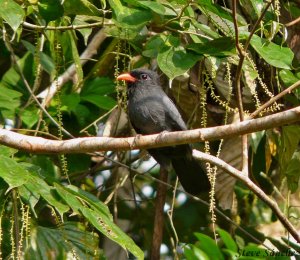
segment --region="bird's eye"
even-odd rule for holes
[[[141,79],[144,80],[148,80],[149,78],[147,74],[141,74]]]

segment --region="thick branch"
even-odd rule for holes
[[[232,137],[268,129],[300,121],[300,106],[295,108],[282,112],[261,118],[249,120],[228,125],[177,132],[163,133],[145,136],[128,137],[124,138],[96,137],[85,137],[62,141],[45,139],[45,138],[22,135],[5,129],[0,129],[0,144],[34,153],[81,153],[97,151],[122,150],[141,149],[147,149],[155,147],[160,147],[178,144],[191,143],[215,140]]]

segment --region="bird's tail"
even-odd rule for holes
[[[210,183],[207,175],[205,170],[201,164],[194,158],[193,158],[191,153],[186,156],[182,157],[172,158],[172,164],[181,184],[185,190],[193,195],[197,195],[202,192],[206,192],[210,190]]]

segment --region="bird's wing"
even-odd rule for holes
[[[176,131],[187,130],[187,127],[180,114],[177,108],[171,99],[170,99],[166,94],[162,96],[162,102],[166,112],[166,120],[168,123],[170,129],[167,130],[169,131]]]

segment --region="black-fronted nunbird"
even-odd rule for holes
[[[130,121],[137,133],[145,135],[159,133],[165,131],[180,131],[188,129],[175,105],[163,90],[160,84],[158,75],[153,71],[145,69],[135,69],[128,73],[121,74],[117,79],[126,81],[128,88],[128,112]],[[184,189],[191,194],[196,195],[209,190],[210,184],[206,173],[201,164],[192,157],[192,147],[188,144],[157,148],[147,150],[161,166],[169,169],[172,165]]]

